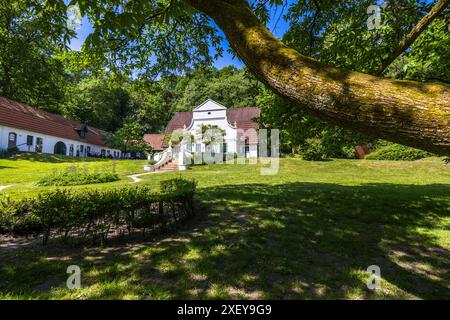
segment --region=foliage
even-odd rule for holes
[[[45,176],[38,180],[37,185],[40,186],[66,186],[81,185],[112,182],[119,180],[119,176],[115,173],[115,169],[114,164],[110,170],[106,167],[99,171],[94,171],[90,170],[86,166],[82,168],[75,166],[70,166],[61,170],[55,170],[49,175]]]
[[[18,235],[24,235],[37,233],[42,231],[42,227],[37,216],[28,213],[32,210],[34,202],[28,199],[24,199],[19,202],[12,200],[7,196],[3,196],[0,200],[0,234],[5,233],[12,233]]]
[[[166,77],[153,82],[143,79],[138,79],[133,81],[127,86],[130,97],[130,111],[131,115],[140,126],[145,133],[152,132],[154,133],[163,131],[170,120],[174,113],[176,101],[178,95],[174,89],[179,77]]]
[[[218,126],[209,124],[205,125],[202,124],[198,129],[197,134],[202,137],[201,138],[202,143],[203,143],[207,146],[215,142],[223,141],[223,137],[226,135],[226,131]]]
[[[266,89],[263,89],[257,99],[257,105],[261,110],[261,116],[259,120],[261,127],[267,126],[280,130],[281,151],[285,153],[296,153],[300,146],[308,145],[306,139],[319,139],[323,149],[323,153],[325,157],[343,158],[355,158],[354,146],[371,143],[374,139],[352,131],[324,122],[302,110]]]
[[[193,214],[193,197],[196,186],[195,181],[189,181],[182,179],[174,179],[161,183],[161,193],[152,192],[148,186],[129,186],[102,191],[94,190],[83,192],[73,192],[62,189],[40,193],[35,199],[23,199],[19,201],[1,201],[0,205],[3,209],[0,218],[0,227],[3,232],[18,232],[25,233],[29,231],[30,220],[44,232],[44,245],[52,237],[63,236],[64,240],[68,237],[100,239],[103,243],[111,230],[119,231],[125,226],[130,235],[135,228],[146,229],[156,229],[180,222],[184,218]]]
[[[387,75],[395,78],[416,80],[425,81],[437,81],[450,83],[450,75],[449,71],[450,65],[450,34],[448,28],[448,22],[450,18],[450,9],[447,12],[436,19],[427,27],[414,43],[409,51],[405,53],[403,57],[395,62],[388,70]]]
[[[304,143],[300,146],[299,154],[302,156],[303,160],[312,161],[322,161],[326,159],[326,150],[324,146],[323,145],[321,140],[316,138],[309,138],[311,139],[306,139]]]
[[[148,152],[151,148],[143,139],[143,134],[142,129],[138,123],[134,121],[130,118],[127,118],[121,128],[117,130],[115,134],[104,133],[104,137],[110,146],[121,150],[125,153],[132,152]]]
[[[215,68],[205,68],[194,71],[181,78],[174,89],[178,97],[174,104],[177,111],[190,111],[200,103],[209,98],[218,102],[229,108],[233,108],[254,106],[256,102],[255,98],[261,85],[246,73],[244,69],[239,70],[232,66],[228,66],[219,70]]]
[[[366,156],[365,159],[370,160],[393,160],[412,161],[424,158],[433,156],[433,154],[426,151],[421,150],[401,145],[397,144],[389,144],[379,148],[374,151]]]
[[[100,76],[95,78],[89,77],[85,78],[70,88],[66,94],[67,97],[63,112],[69,118],[77,120],[90,125],[110,132],[114,132],[123,125],[124,120],[130,112],[130,96],[127,90],[123,86],[124,83],[116,81],[110,77]]]
[[[52,56],[64,49],[70,37],[74,37],[74,32],[66,26],[66,4],[57,1],[52,5],[47,5],[40,1],[13,0],[0,2],[0,95],[54,112],[59,112],[59,106],[64,99],[64,91],[67,84],[65,70],[60,60]]]

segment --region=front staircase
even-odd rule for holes
[[[178,165],[176,160],[174,159],[173,159],[168,162],[164,164],[154,171],[157,172],[166,172],[177,171],[178,169]]]

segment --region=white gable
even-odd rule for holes
[[[211,99],[209,99],[207,100],[198,106],[192,111],[194,112],[208,111],[221,110],[226,110],[227,108]]]

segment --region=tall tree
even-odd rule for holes
[[[66,77],[64,67],[60,60],[53,58],[52,54],[65,48],[65,45],[71,36],[75,36],[72,30],[68,28],[66,22],[66,5],[56,2],[52,4],[40,1],[33,2],[22,0],[0,1],[0,95],[4,96],[55,112],[58,112],[59,105],[64,98],[64,86]]]
[[[175,89],[178,95],[176,103],[176,109],[180,111],[190,111],[200,103],[209,98],[214,100],[230,108],[254,106],[256,103],[256,98],[260,84],[254,78],[253,80],[248,77],[243,69],[239,70],[231,66],[219,70],[213,67],[200,69],[190,73],[180,79]]]
[[[71,87],[67,92],[67,100],[64,106],[63,114],[69,118],[74,119],[98,128],[109,131],[114,132],[123,125],[123,120],[130,114],[130,97],[128,92],[123,88],[124,82],[120,81],[119,83],[107,76],[100,77],[89,77],[82,80]]]

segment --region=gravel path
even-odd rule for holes
[[[10,187],[14,185],[7,185],[5,186],[0,186],[0,191],[1,191],[9,187]]]
[[[144,181],[138,177],[141,177],[139,176],[147,175],[155,173],[156,172],[147,172],[149,173],[144,173],[136,174],[128,176],[127,177],[132,179],[134,181],[130,182],[131,184],[138,183],[142,181]]]

